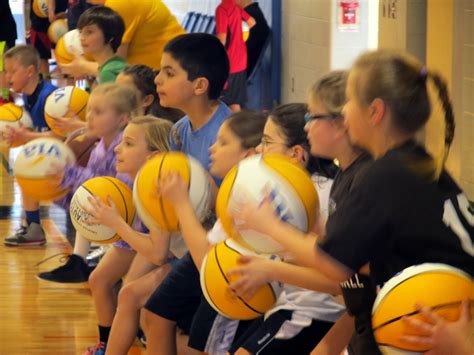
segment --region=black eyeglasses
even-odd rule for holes
[[[314,120],[329,119],[336,119],[342,117],[342,113],[332,113],[324,114],[312,115],[311,113],[307,112],[304,117],[306,123],[309,123]]]

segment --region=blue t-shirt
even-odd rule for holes
[[[34,129],[39,132],[49,130],[49,128],[45,120],[45,116],[44,115],[46,99],[57,87],[50,83],[51,82],[41,80],[38,85],[33,94],[29,95],[23,94],[24,107],[29,113],[32,119],[33,123]]]
[[[231,113],[231,111],[226,104],[220,102],[218,109],[209,121],[205,125],[198,129],[193,131],[191,125],[188,115],[176,122],[171,131],[170,138],[171,150],[183,152],[190,155],[199,161],[206,170],[209,170],[210,156],[209,149],[215,142],[218,130],[225,120]],[[222,180],[214,177],[215,181],[218,187]],[[177,135],[178,139],[175,139]]]

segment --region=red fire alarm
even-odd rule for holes
[[[340,31],[345,32],[357,32],[359,28],[359,1],[355,0],[340,0],[338,6],[338,26]]]

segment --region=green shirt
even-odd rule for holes
[[[118,56],[113,56],[102,65],[98,69],[99,72],[98,83],[101,84],[109,82],[115,82],[117,76],[127,65],[126,61],[122,58]]]

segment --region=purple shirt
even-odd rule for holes
[[[108,148],[106,149],[103,137],[92,151],[86,167],[83,167],[75,165],[66,165],[63,178],[61,184],[63,188],[70,188],[70,191],[64,197],[59,200],[55,201],[56,205],[69,209],[69,204],[74,193],[80,185],[91,178],[99,176],[111,176],[116,177],[131,187],[132,183],[130,177],[126,174],[117,174],[116,169],[116,157],[114,149],[121,142],[122,136],[122,131],[115,138]]]

